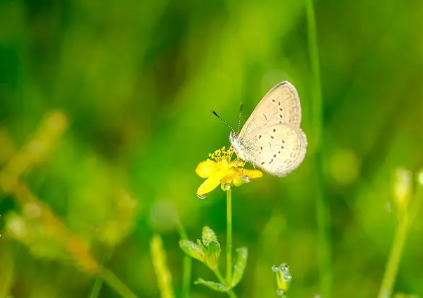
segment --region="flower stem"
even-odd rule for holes
[[[227,283],[218,269],[213,271],[221,284],[226,285]],[[227,292],[228,296],[231,298],[237,298],[236,294],[232,291],[234,290],[231,290]]]
[[[401,257],[403,250],[408,230],[409,224],[409,219],[408,212],[406,212],[399,221],[396,229],[394,238],[393,243],[382,282],[380,290],[377,298],[387,298],[391,297],[392,291],[397,274]]]
[[[103,268],[99,274],[102,279],[122,297],[125,298],[138,298],[115,274],[111,271],[105,268]]]
[[[331,258],[331,251],[329,231],[330,214],[329,205],[324,195],[323,185],[324,181],[323,167],[324,163],[322,152],[322,124],[323,126],[322,96],[318,48],[316,24],[315,19],[315,14],[313,0],[306,0],[306,9],[308,28],[308,48],[313,78],[312,83],[312,126],[314,129],[313,134],[315,141],[314,153],[316,182],[316,206],[318,233],[318,252],[319,256],[320,286],[320,294],[326,298],[330,298],[330,294],[332,285]]]
[[[184,253],[183,264],[183,278],[182,293],[182,297],[185,298],[189,298],[190,294],[191,277],[192,267],[192,259],[189,255],[185,254]],[[178,221],[178,228],[180,235],[182,239],[188,239],[188,237],[184,227],[180,221]]]
[[[226,251],[227,257],[227,269],[226,276],[227,284],[230,285],[232,280],[232,202],[231,189],[230,189],[226,191],[227,197],[227,247]]]
[[[406,239],[409,229],[413,223],[421,207],[423,199],[423,179],[420,180],[423,176],[419,177],[419,182],[418,187],[410,208],[406,209],[403,214],[399,217],[399,221],[397,225],[392,246],[386,267],[381,286],[379,291],[378,298],[386,298],[391,297],[392,292],[397,275],[400,261],[403,251]]]

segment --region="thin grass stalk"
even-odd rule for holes
[[[312,109],[312,125],[315,144],[314,158],[315,162],[316,198],[316,213],[318,229],[318,245],[319,267],[320,278],[319,282],[320,294],[326,298],[330,298],[332,285],[331,256],[331,249],[329,233],[330,211],[324,194],[324,190],[323,186],[324,180],[322,148],[323,106],[320,75],[319,57],[316,26],[314,5],[312,0],[306,0],[306,10],[308,30],[308,49],[312,72]]]

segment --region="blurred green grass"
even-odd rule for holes
[[[233,191],[233,245],[250,247],[250,257],[244,279],[236,289],[239,297],[276,297],[272,265],[287,261],[293,276],[290,297],[312,297],[319,292],[319,279],[313,162],[315,141],[312,108],[312,72],[308,54],[305,3],[297,1],[134,1],[21,1],[1,0],[0,5],[0,172],[53,111],[62,111],[70,125],[46,157],[21,176],[31,191],[62,220],[68,228],[86,242],[97,261],[108,255],[105,264],[139,297],[160,297],[149,251],[150,240],[154,232],[162,234],[176,293],[180,293],[182,285],[182,253],[178,246],[177,217],[184,224],[191,239],[198,237],[204,224],[214,228],[223,244],[226,236],[224,193],[214,192],[205,200],[198,200],[194,194],[202,180],[193,173],[196,165],[214,150],[228,144],[228,129],[209,112],[215,110],[232,124],[236,125],[239,103],[244,102],[247,114],[271,87],[282,80],[289,80],[298,88],[303,108],[303,128],[310,142],[308,155],[300,168],[282,180],[267,176]],[[323,101],[322,155],[325,162],[323,191],[330,205],[330,231],[332,251],[333,297],[376,297],[393,237],[397,214],[386,211],[386,204],[392,201],[392,172],[399,165],[416,172],[423,164],[422,112],[423,42],[421,36],[423,5],[421,1],[398,2],[394,1],[319,1],[315,4]],[[72,266],[67,258],[60,262],[40,258],[6,229],[11,216],[28,214],[9,194],[0,191],[0,294],[12,294],[16,297],[87,297],[94,283],[93,277]],[[421,268],[416,260],[421,260],[422,222],[417,220],[407,241],[395,290],[423,296]],[[225,297],[197,286],[192,286],[192,297]],[[211,279],[213,275],[194,261],[193,276]],[[60,254],[50,243],[41,243],[41,251],[51,255]],[[100,291],[100,297],[118,297],[105,284]]]

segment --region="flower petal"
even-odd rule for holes
[[[261,178],[263,175],[263,173],[261,171],[257,170],[253,170],[243,169],[242,172],[243,175],[249,177],[251,179]]]
[[[237,168],[236,171],[236,175],[233,175],[232,177],[232,181],[233,185],[238,186],[242,185],[242,184],[250,182],[250,179],[254,179],[259,178],[263,176],[263,174],[261,171],[257,170],[248,170],[241,168]]]
[[[208,178],[201,184],[197,191],[197,196],[199,196],[201,197],[206,195],[216,188],[220,183],[220,181],[215,179]]]
[[[202,196],[206,195],[213,190],[220,184],[222,179],[226,179],[224,178],[231,173],[231,169],[223,169],[225,170],[221,170],[214,173],[207,179],[201,184],[197,191],[197,196]]]
[[[209,159],[205,160],[207,161],[203,161],[199,163],[195,171],[199,177],[200,176],[202,178],[207,178],[213,173],[219,170],[220,166],[216,162]]]
[[[247,176],[243,175],[239,175],[237,176],[232,180],[232,184],[237,187],[242,185],[243,184],[250,182],[250,180]]]

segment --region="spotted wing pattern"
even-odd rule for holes
[[[242,153],[246,160],[258,167],[271,174],[281,177],[286,175],[299,166],[306,154],[307,142],[306,136],[300,127],[301,119],[301,110],[300,101],[295,87],[290,82],[282,82],[270,90],[259,103],[249,118],[246,122],[236,140]]]
[[[301,108],[298,94],[295,88],[291,83],[285,81],[280,83],[274,87],[264,96],[245,123],[239,135],[241,139],[248,135],[258,127],[262,127],[277,124],[288,124],[294,127],[299,127],[301,120]]]
[[[305,157],[307,145],[307,141],[304,132],[299,128],[294,128],[285,124],[277,124],[263,128],[259,128],[253,131],[254,139],[246,141],[239,140],[240,146],[244,152],[247,160],[256,166],[273,175],[281,177],[286,175],[298,167]]]

